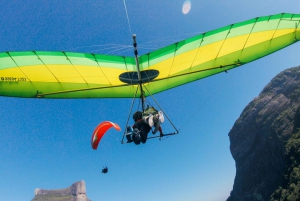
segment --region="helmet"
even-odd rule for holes
[[[142,112],[141,111],[137,111],[133,114],[133,118],[135,122],[140,119],[142,118]]]

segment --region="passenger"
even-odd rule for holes
[[[162,129],[160,125],[164,122],[164,117],[162,111],[157,111],[154,107],[150,107],[148,106],[144,112],[143,115],[143,121],[151,127],[154,127],[154,131],[153,129],[152,134],[155,134],[158,130],[160,134],[160,137],[164,136],[163,135]]]
[[[158,130],[161,138],[163,135],[162,129],[160,125],[160,124],[164,122],[164,119],[163,114],[160,110],[159,113],[154,107],[150,107],[148,106],[146,110],[142,113],[141,111],[138,111],[133,114],[134,124],[132,127],[128,126],[127,129],[127,133],[126,137],[127,139],[127,143],[133,142],[137,145],[141,143],[139,142],[146,143],[148,137],[148,133],[149,133],[152,127],[154,127],[154,129],[152,132],[154,135]]]

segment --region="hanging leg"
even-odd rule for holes
[[[132,138],[133,130],[131,126],[127,126],[126,135],[127,143],[131,143],[133,141]]]
[[[137,145],[139,145],[141,141],[141,136],[140,132],[136,127],[133,131],[132,138],[133,142]]]
[[[146,143],[148,136],[149,131],[150,133],[151,127],[147,124],[143,123],[143,126],[142,126],[140,134],[141,134],[141,141],[143,144]]]

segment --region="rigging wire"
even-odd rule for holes
[[[217,90],[215,90],[211,96],[198,108],[200,109],[196,109],[196,111],[181,127],[177,130],[179,131],[193,118],[195,117],[199,110],[203,108],[206,104],[208,102],[216,95],[221,88],[222,87],[218,87]],[[283,83],[283,87],[284,86],[288,84],[293,80],[296,78],[294,77],[292,77],[290,78]],[[231,77],[235,72],[236,71],[232,71],[231,75],[220,85],[223,86],[224,86],[225,83],[228,82],[229,79],[231,79]],[[267,84],[265,87],[268,86]],[[267,103],[266,101],[265,106]],[[297,75],[296,76],[297,78]]]
[[[113,53],[119,55],[121,55],[121,53],[129,51],[132,47],[132,45],[116,44],[107,44],[103,45],[94,45],[80,46],[68,49],[70,50],[68,51],[77,51],[81,50],[81,51],[85,52],[84,49],[87,49],[89,54],[108,54]]]
[[[80,46],[72,48],[68,48],[71,50],[81,49],[85,48],[100,47],[108,48],[109,47],[113,48],[122,46],[126,46],[126,45],[122,44],[119,44],[112,43],[108,44],[98,44],[92,45]],[[127,47],[128,46],[130,45],[127,45]]]
[[[121,142],[122,144],[127,131],[127,126],[128,126],[132,111],[132,110],[134,106],[135,101],[138,90],[138,86],[137,89],[136,89],[134,97],[132,101],[129,113],[126,124],[124,131],[123,137],[122,138]]]
[[[129,45],[121,45],[121,44],[117,46],[111,46],[99,49],[95,49],[94,51],[98,51],[109,50],[113,49],[111,50],[117,50],[132,47]]]
[[[116,54],[121,55],[121,53],[127,52],[132,50],[132,46],[123,46],[125,47],[121,47],[117,49],[112,50],[107,52],[107,54],[115,53]]]
[[[160,38],[146,42],[139,44],[139,46],[141,46],[149,44],[154,44],[156,42],[170,42],[174,43],[174,41],[177,42],[184,40],[181,38],[184,36],[194,37],[192,36],[197,36],[197,35],[205,33],[206,32],[191,32],[189,33],[180,34],[176,35],[172,35]],[[160,46],[159,48],[161,48]]]
[[[123,0],[125,10],[128,24],[129,28],[130,34],[133,35],[132,32],[132,31],[129,18],[127,9],[125,0]]]
[[[199,110],[201,110],[219,91],[220,89],[221,91],[222,87],[217,87],[217,88],[199,108],[195,110],[195,111],[185,123],[178,129],[179,131],[188,123],[198,114],[199,114]],[[228,82],[231,77],[234,73],[236,71],[232,71],[232,72],[228,78],[223,82],[222,82],[220,86],[224,86],[226,82]]]
[[[83,48],[100,47],[102,48],[100,49],[97,49],[92,52],[94,52],[102,50],[113,49],[112,51],[108,52],[109,53],[113,53],[113,52],[122,50],[122,52],[125,52],[129,50],[123,50],[128,48],[132,46],[127,45],[113,44],[106,44],[106,45],[97,45],[84,46],[72,48],[70,50],[82,49]],[[125,11],[128,25],[131,36],[133,35],[129,17],[127,8],[125,0],[123,0],[124,6]],[[109,47],[108,48],[104,48],[106,47],[105,46]],[[102,47],[104,46],[104,47],[103,49]]]
[[[146,90],[150,95],[152,99],[153,99],[156,104],[164,114],[164,115],[168,120],[173,127],[176,131],[176,133],[179,133],[179,130],[178,130],[170,119],[159,104],[154,97],[150,92],[146,86],[144,85],[143,85]]]

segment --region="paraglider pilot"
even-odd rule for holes
[[[102,170],[102,173],[107,173],[108,171],[108,167],[104,167]]]

